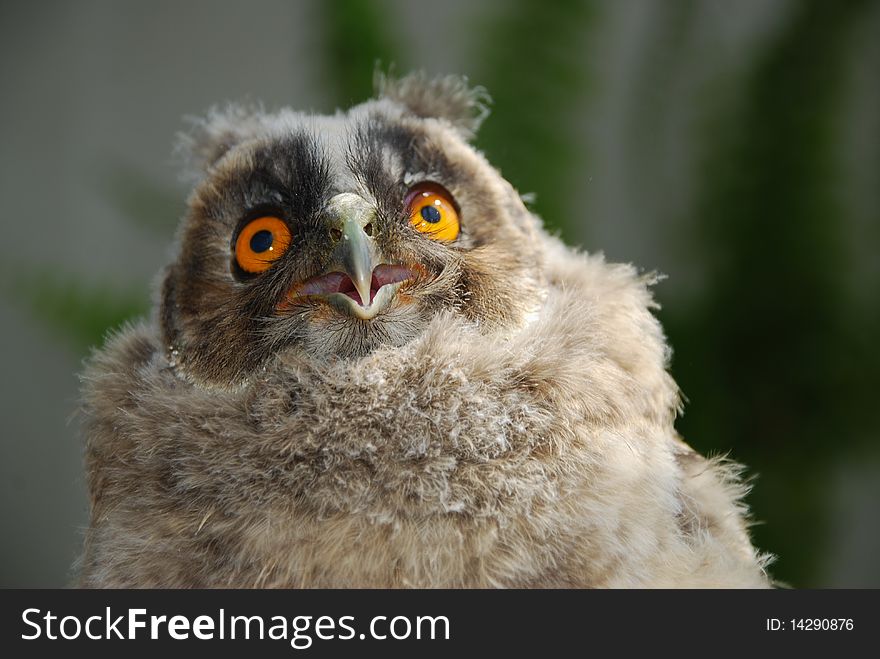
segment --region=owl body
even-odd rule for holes
[[[204,171],[181,234],[181,252],[166,271],[154,320],[125,328],[92,358],[84,377],[86,457],[93,513],[80,569],[83,586],[208,587],[767,587],[765,560],[749,543],[739,477],[732,466],[700,457],[678,438],[672,425],[679,406],[678,388],[666,371],[668,351],[661,328],[651,313],[650,276],[571,250],[546,234],[509,184],[467,143],[480,111],[479,97],[457,80],[414,77],[386,85],[383,97],[330,120],[292,115],[215,114],[190,144]],[[267,197],[285,226],[271,236],[286,252],[260,273],[241,273],[241,237],[255,217],[265,224]],[[410,187],[431,184],[417,190],[443,212],[414,213]],[[265,245],[251,238],[244,250]]]

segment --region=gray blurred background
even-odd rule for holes
[[[330,1],[3,2],[0,6],[0,209],[3,219],[0,298],[3,377],[0,471],[2,538],[0,586],[61,586],[68,583],[88,515],[75,410],[81,361],[111,326],[148,311],[152,279],[165,260],[187,192],[171,159],[173,140],[184,119],[226,100],[250,99],[325,112],[367,98],[374,64],[460,73],[487,88],[496,102],[477,144],[521,191],[536,193],[535,209],[567,242],[670,275],[655,291],[674,350],[673,372],[689,401],[678,429],[701,452],[728,452],[757,476],[749,500],[759,524],[753,529],[758,546],[779,555],[772,574],[796,587],[880,587],[880,446],[878,434],[880,290],[880,2],[699,1],[463,2],[334,0]]]

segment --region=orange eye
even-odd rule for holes
[[[265,216],[254,219],[242,229],[236,241],[235,250],[236,261],[241,269],[249,273],[260,273],[266,271],[272,264],[276,260],[284,254],[290,244],[291,234],[286,224],[279,218],[272,216]]]
[[[410,213],[410,222],[415,229],[433,239],[444,242],[450,242],[456,239],[460,231],[460,223],[458,213],[450,193],[441,186],[436,184],[426,182],[418,184],[411,189],[407,196],[406,202]]]

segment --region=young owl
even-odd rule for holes
[[[699,456],[677,437],[673,424],[680,403],[676,386],[666,371],[669,350],[652,312],[651,277],[571,249],[548,235],[514,189],[469,142],[486,112],[482,94],[457,78],[380,80],[377,98],[332,116],[233,108],[210,114],[184,142],[199,175],[179,235],[179,251],[163,274],[156,313],[150,323],[126,327],[93,356],[83,378],[87,468],[92,512],[80,569],[83,586],[145,587],[767,587],[766,559],[750,545],[737,469]]]

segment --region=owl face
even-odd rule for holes
[[[211,114],[184,143],[200,174],[181,228],[179,253],[165,273],[161,296],[160,320],[166,343],[180,369],[193,380],[216,385],[235,385],[281,352],[292,351],[315,360],[356,359],[383,345],[400,347],[424,333],[438,314],[458,314],[488,330],[520,324],[537,303],[542,289],[536,219],[526,210],[518,194],[468,142],[480,120],[481,96],[456,78],[429,79],[417,74],[397,81],[381,80],[378,98],[333,116],[313,116],[286,110],[273,114],[235,108]]]

